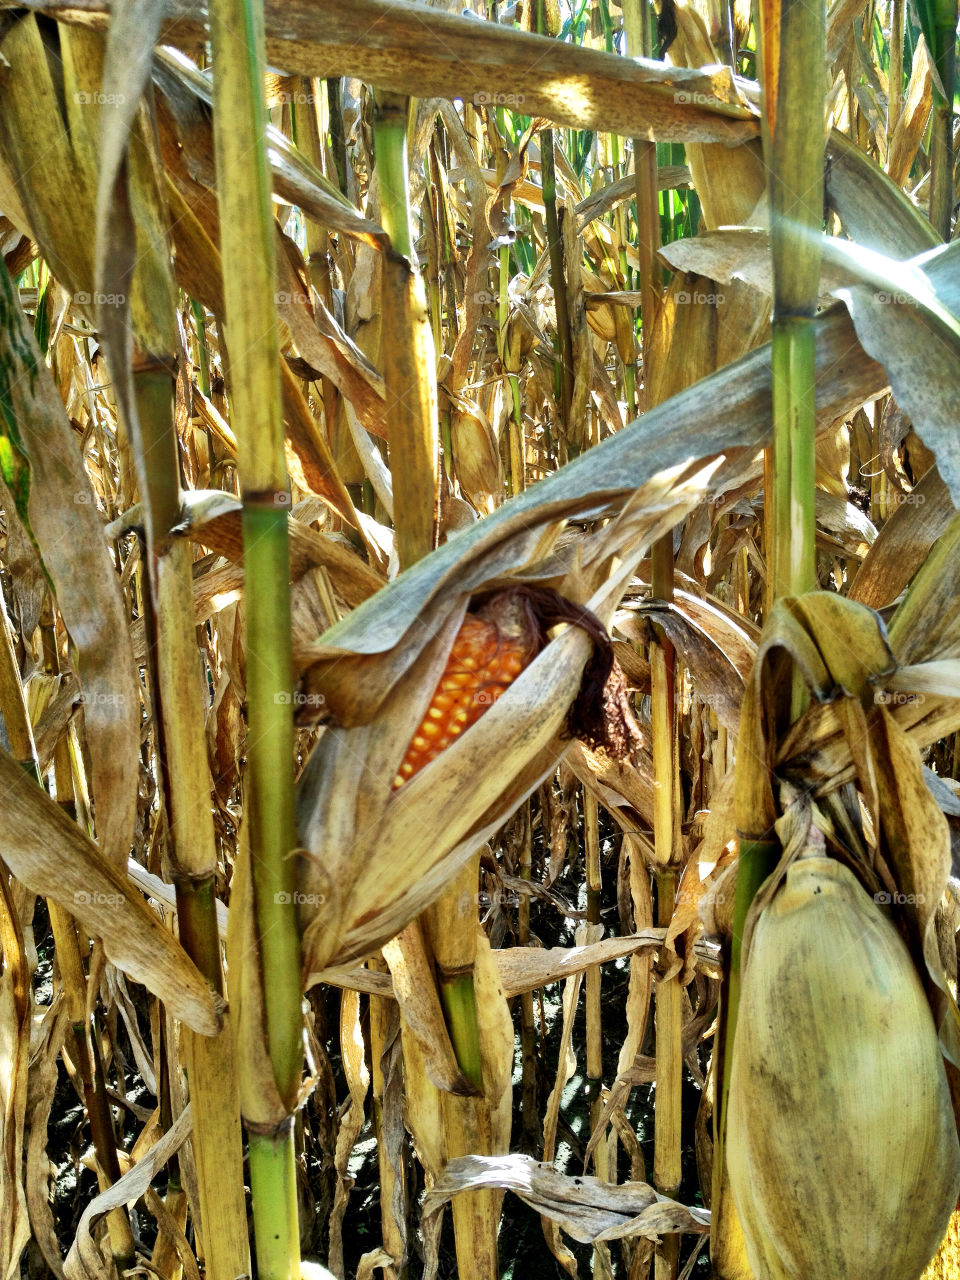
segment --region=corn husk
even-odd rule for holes
[[[756,1280],[917,1280],[942,1240],[960,1185],[960,1148],[934,1021],[914,964],[885,907],[870,898],[849,870],[833,859],[806,857],[790,866],[782,887],[760,916],[751,940],[744,978],[732,1068],[727,1149],[731,1185]]]

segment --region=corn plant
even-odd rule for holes
[[[948,1277],[960,1258],[955,828],[960,810],[960,461],[954,431],[960,368],[960,261],[954,236],[956,5],[760,6],[543,0],[527,5],[221,0],[199,7],[27,0],[0,20],[0,946],[0,1272],[98,1280],[141,1269],[168,1278],[550,1275],[761,1280]]]

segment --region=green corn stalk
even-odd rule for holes
[[[300,1265],[296,1193],[293,1113],[302,1069],[300,946],[293,900],[295,828],[293,781],[293,721],[291,687],[289,563],[287,524],[290,496],[285,464],[280,403],[279,349],[275,315],[275,244],[266,153],[264,22],[261,0],[215,0],[210,15],[214,70],[214,121],[226,317],[232,409],[238,444],[238,468],[242,492],[246,612],[248,725],[246,815],[259,959],[271,999],[246,991],[243,998],[263,1001],[266,1044],[277,1093],[288,1113],[269,1126],[248,1127],[255,1240],[261,1280],[297,1280]],[[242,1068],[252,1056],[241,1047]]]

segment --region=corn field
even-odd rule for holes
[[[604,1280],[954,1280],[960,1276],[960,1011],[957,1000],[960,857],[960,261],[955,123],[958,0],[659,0],[351,0],[0,0],[0,1280],[239,1280],[595,1277]]]

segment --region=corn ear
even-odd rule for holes
[[[934,1021],[910,953],[884,909],[870,899],[849,869],[829,858],[805,857],[790,866],[783,885],[757,920],[746,963],[733,1058],[726,1151],[734,1199],[744,1230],[751,1267],[758,1280],[847,1280],[854,1275],[874,1280],[917,1280],[942,1239],[960,1187],[960,1147]]]

